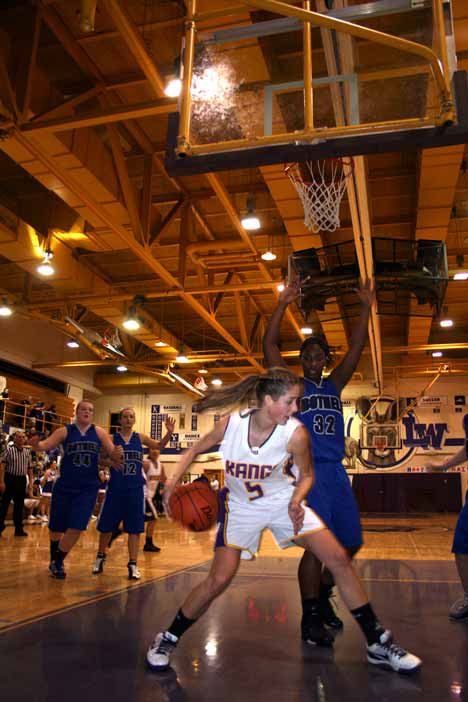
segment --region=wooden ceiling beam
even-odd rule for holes
[[[39,39],[42,23],[42,9],[39,7],[32,7],[31,13],[28,17],[28,26],[21,30],[29,32],[26,40],[22,38],[18,41],[19,46],[15,45],[14,50],[19,59],[16,68],[16,79],[15,83],[16,91],[16,97],[19,114],[21,121],[26,120],[28,115],[34,74],[36,66]]]
[[[175,218],[181,207],[184,201],[181,197],[173,206],[169,212],[158,225],[151,234],[147,244],[151,247],[157,243],[164,232],[169,225]]]
[[[151,201],[153,174],[154,168],[153,158],[151,154],[145,154],[143,164],[143,177],[141,193],[140,210],[140,218],[144,242],[148,244],[151,235],[152,205]]]
[[[142,229],[140,217],[133,186],[129,176],[127,167],[117,128],[112,123],[107,126],[107,131],[109,138],[115,166],[125,202],[134,236],[140,243],[144,243],[143,229]]]
[[[161,100],[138,103],[134,105],[122,105],[103,108],[87,113],[60,118],[48,119],[35,119],[21,125],[22,131],[32,134],[38,134],[46,132],[58,133],[64,131],[135,119],[158,115],[176,111],[178,105],[173,99],[165,98]],[[94,88],[92,92],[97,91],[102,92],[102,88]],[[72,101],[67,101],[69,106]]]
[[[118,0],[101,0],[103,6],[111,18],[130,51],[145,75],[157,96],[161,98],[165,96],[164,89],[165,85],[165,81],[148,52],[136,25],[124,9]]]

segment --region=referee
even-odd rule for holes
[[[24,500],[26,495],[27,475],[29,475],[29,491],[32,492],[33,478],[31,449],[23,447],[27,440],[24,432],[18,431],[13,436],[14,445],[7,448],[0,460],[0,492],[2,496],[0,510],[0,535],[5,528],[5,519],[10,502],[13,498],[14,502],[13,518],[15,527],[15,536],[28,536],[23,529],[23,514]]]

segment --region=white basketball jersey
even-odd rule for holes
[[[255,410],[244,414],[234,413],[230,417],[220,449],[224,461],[225,475],[225,484],[229,491],[229,498],[237,502],[251,502],[257,499],[270,496],[285,490],[290,492],[297,475],[293,468],[293,463],[291,455],[286,449],[290,438],[300,423],[296,418],[290,418],[285,425],[276,425],[267,439],[259,447],[249,446],[249,430],[251,418]]]

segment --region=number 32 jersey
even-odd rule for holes
[[[258,447],[250,446],[249,441],[249,431],[251,418],[256,410],[246,413],[233,413],[230,417],[220,449],[224,461],[225,473],[225,484],[229,491],[229,501],[248,503],[261,498],[277,495],[283,491],[288,500],[293,491],[293,485],[297,475],[297,469],[293,469],[293,462],[287,446],[292,435],[300,423],[296,418],[290,418],[285,425],[276,425],[269,437]]]
[[[315,465],[331,463],[336,464],[341,462],[344,456],[344,423],[341,399],[333,381],[328,378],[323,380],[318,384],[308,378],[304,378],[304,394],[300,401],[300,410],[297,415],[298,419],[305,425],[311,438],[313,456]]]

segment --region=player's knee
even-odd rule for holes
[[[213,573],[208,577],[210,591],[215,595],[219,594],[224,591],[229,584],[231,582],[232,578],[231,574],[223,573]]]
[[[350,567],[350,558],[347,552],[341,547],[337,547],[334,551],[330,553],[325,563],[326,567],[334,574],[342,572]]]

